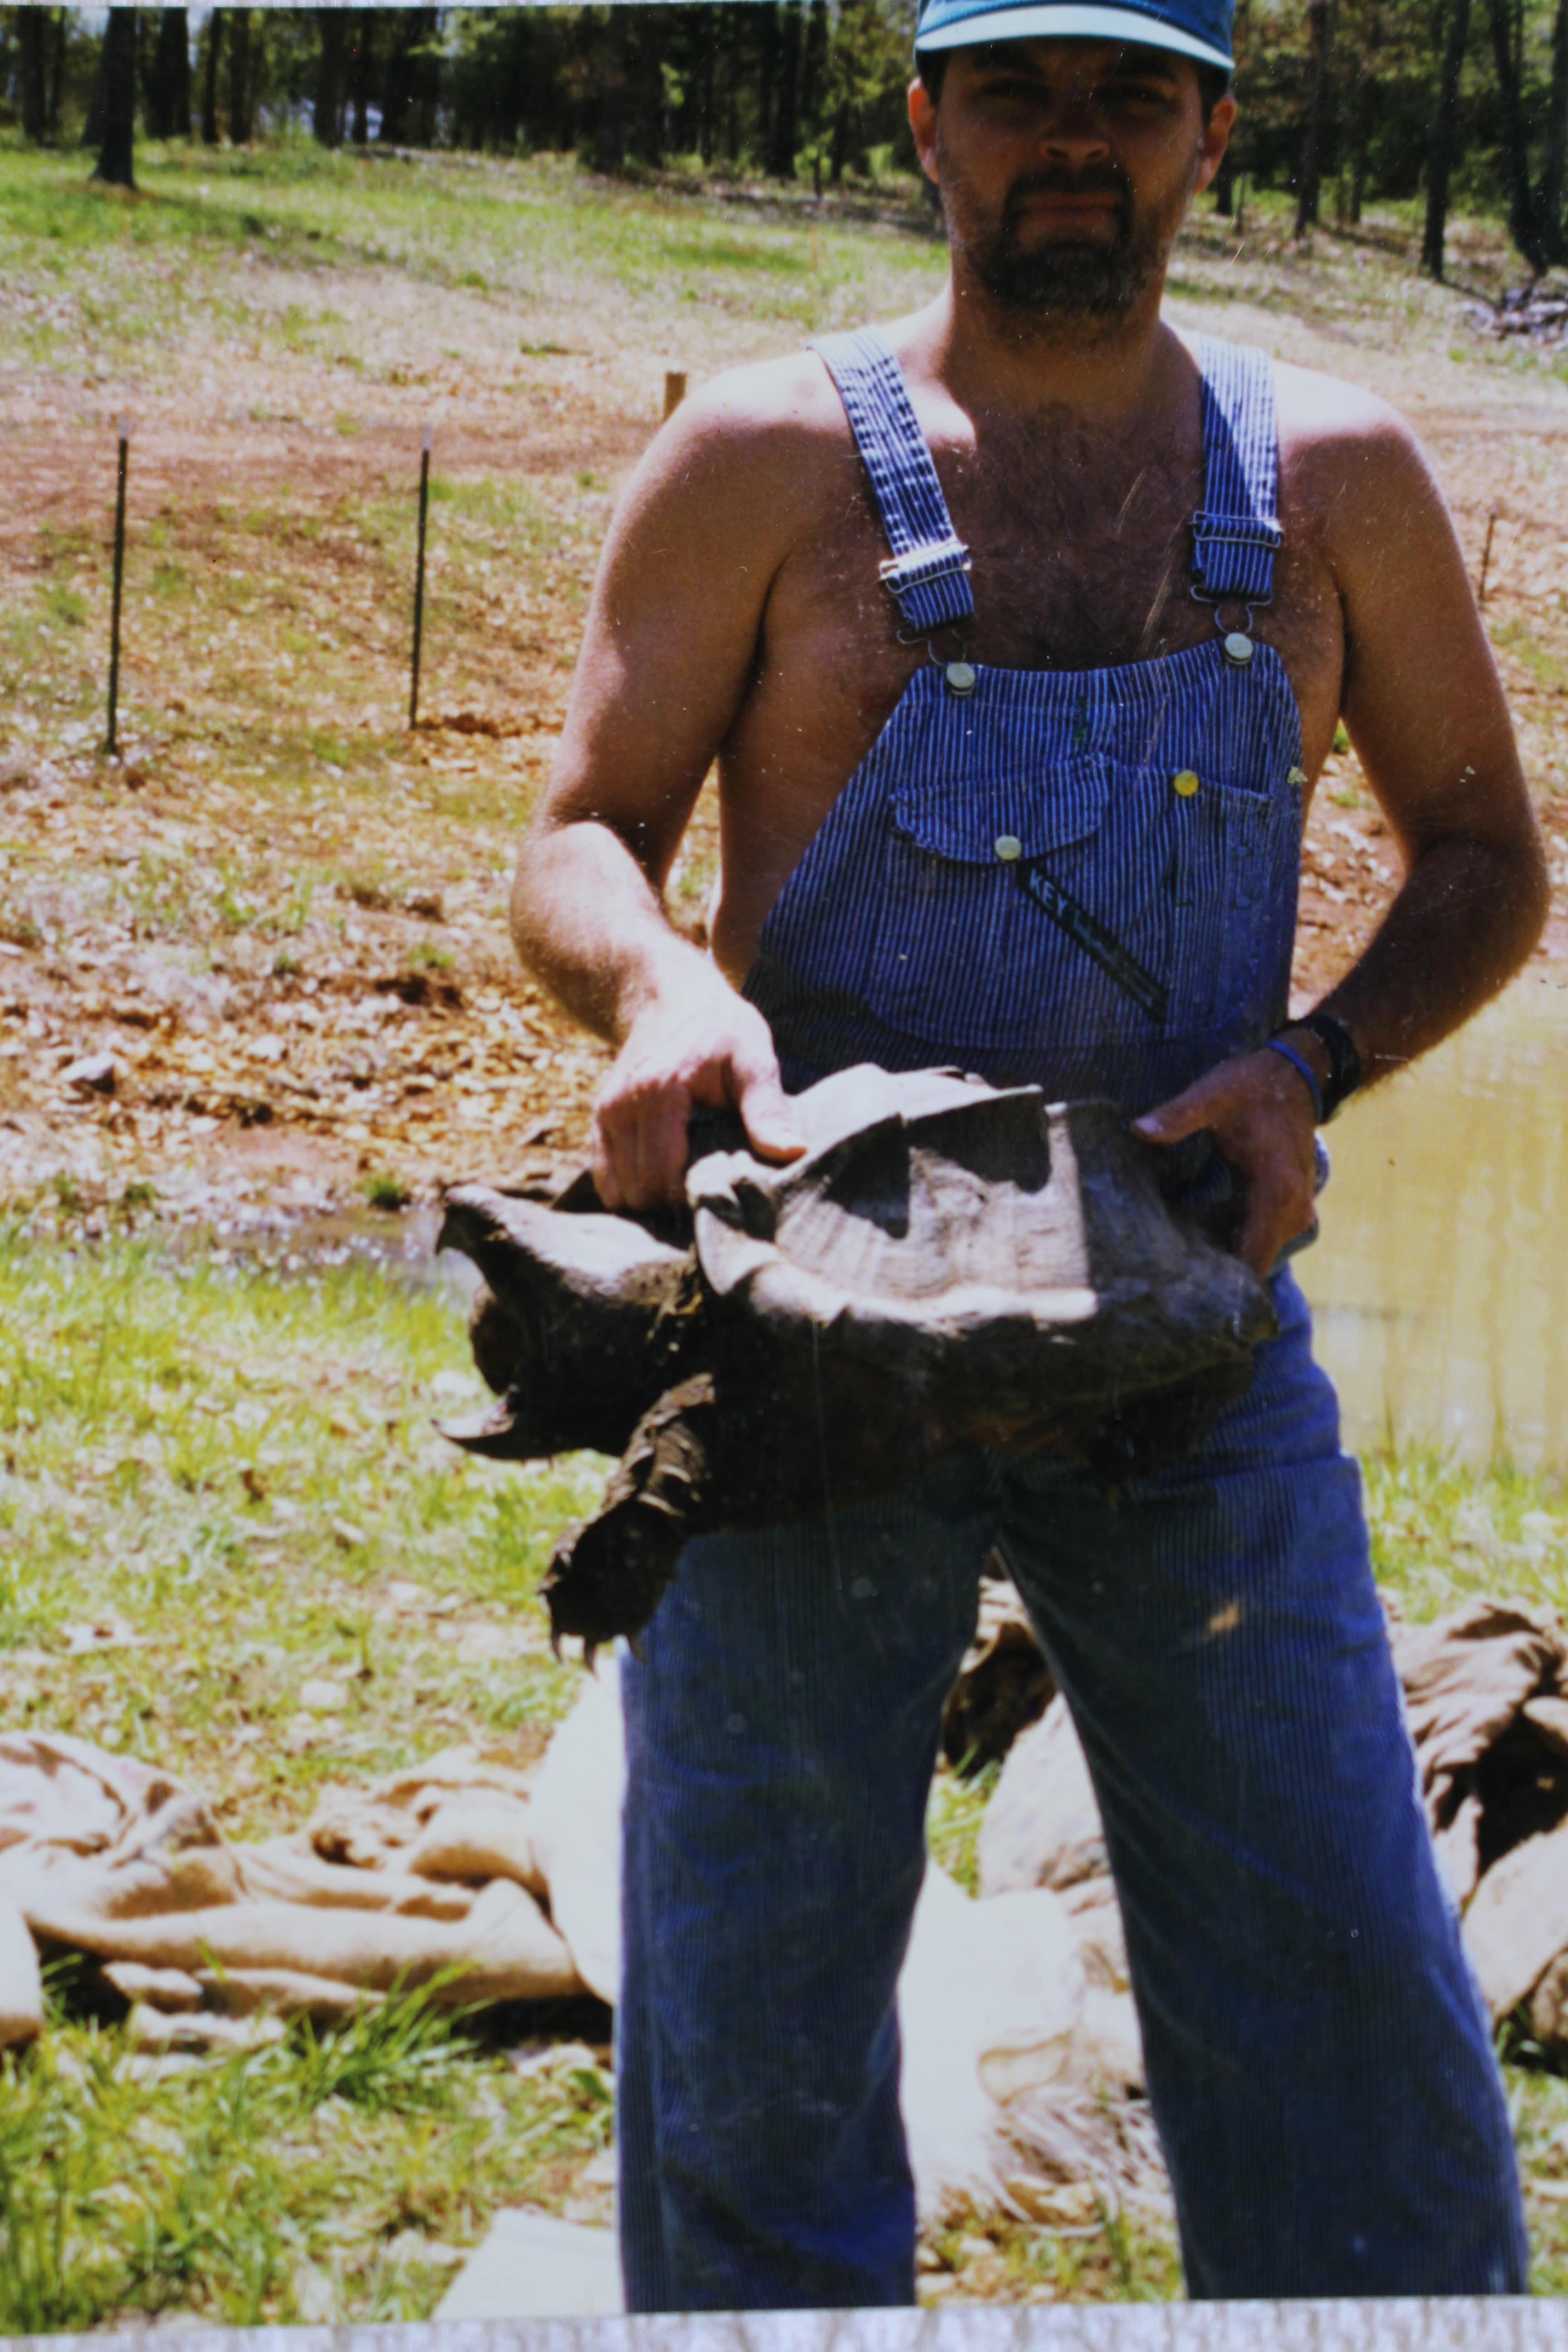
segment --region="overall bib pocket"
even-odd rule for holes
[[[1295,933],[1301,834],[1300,789],[1294,781],[1281,781],[1272,792],[1260,792],[1227,783],[1215,785],[1214,813],[1223,829],[1223,868],[1216,859],[1213,884],[1225,913],[1214,966],[1215,1002],[1226,1009],[1226,1024],[1237,1041],[1270,1032],[1285,1016]]]
[[[1184,835],[1196,828],[1168,782],[1098,754],[1086,754],[1035,773],[906,787],[891,793],[863,993],[869,1007],[891,1026],[951,1050],[1070,1038],[1135,1044],[1162,1034],[1193,1011],[1173,986],[1173,938]]]

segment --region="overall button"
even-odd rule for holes
[[[1306,772],[1300,766],[1294,766],[1289,771],[1287,782],[1292,786],[1304,787],[1309,781]]]
[[[1172,781],[1173,789],[1180,797],[1188,798],[1194,796],[1200,789],[1200,780],[1197,774],[1190,770],[1184,770],[1173,775]]]
[[[1223,652],[1227,663],[1237,667],[1244,667],[1252,661],[1254,651],[1253,641],[1242,632],[1233,631],[1226,635],[1223,640]]]
[[[1010,863],[1018,860],[1022,853],[1022,843],[1018,837],[1009,835],[1005,835],[996,838],[994,845],[994,855],[1000,862]]]
[[[960,698],[966,697],[973,691],[976,681],[975,668],[966,661],[960,660],[948,664],[945,668],[945,683],[950,693]]]

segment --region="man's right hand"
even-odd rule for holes
[[[688,1160],[688,1121],[692,1107],[737,1108],[752,1149],[763,1160],[783,1162],[801,1156],[806,1147],[785,1096],[770,1030],[762,1016],[715,973],[700,992],[683,989],[678,1001],[656,996],[637,1013],[595,1102],[592,1166],[596,1188],[606,1207],[647,1210],[680,1200]]]

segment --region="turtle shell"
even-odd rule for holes
[[[703,1151],[688,1174],[689,1228],[605,1213],[584,1176],[542,1202],[467,1186],[449,1192],[443,1241],[472,1256],[487,1280],[473,1319],[476,1358],[500,1401],[478,1425],[447,1433],[474,1451],[522,1459],[587,1444],[622,1454],[597,1514],[561,1538],[545,1583],[553,1630],[600,1642],[646,1624],[691,1534],[815,1516],[899,1487],[958,1443],[1066,1454],[1111,1485],[1189,1453],[1250,1377],[1252,1348],[1277,1328],[1268,1290],[1189,1213],[1163,1197],[1173,1157],[1135,1139],[1112,1103],[1047,1104],[1039,1088],[1000,1089],[946,1070],[894,1076],[868,1066],[840,1073],[795,1099],[808,1150],[789,1166],[767,1166],[744,1149]]]
[[[818,1381],[834,1359],[856,1365],[914,1399],[945,1438],[1029,1444],[1042,1420],[1065,1408],[1108,1410],[1225,1363],[1241,1366],[1277,1326],[1268,1293],[1246,1265],[1167,1202],[1161,1191],[1162,1152],[1130,1135],[1124,1113],[1111,1102],[1047,1103],[1038,1087],[999,1089],[947,1071],[895,1076],[868,1066],[839,1073],[795,1100],[810,1148],[797,1162],[768,1167],[745,1151],[705,1156],[689,1173],[697,1257],[720,1342],[764,1343],[781,1379],[805,1352]]]

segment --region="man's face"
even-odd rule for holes
[[[1127,312],[1163,265],[1194,191],[1206,185],[1222,156],[1236,108],[1226,97],[1205,122],[1194,62],[1163,50],[1086,40],[1049,38],[958,48],[950,54],[938,104],[919,82],[910,92],[910,116],[923,166],[942,188],[952,245],[975,277],[1005,308],[1042,323],[1116,320]]]

